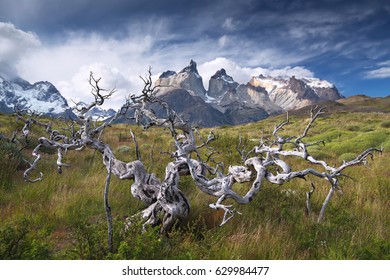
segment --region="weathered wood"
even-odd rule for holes
[[[307,212],[308,216],[311,216],[312,215],[311,198],[315,190],[315,187],[313,183],[311,184],[312,188],[310,191],[306,192],[306,204]]]
[[[113,221],[111,211],[111,207],[109,201],[109,190],[111,175],[111,170],[112,166],[110,161],[109,163],[108,174],[107,174],[104,192],[104,202],[106,215],[107,223],[107,228],[108,248],[109,252],[113,253]]]

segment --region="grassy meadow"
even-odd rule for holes
[[[111,177],[110,200],[114,222],[114,253],[109,253],[107,249],[107,228],[103,200],[103,195],[106,170],[102,163],[101,155],[92,150],[70,151],[64,155],[64,162],[71,165],[60,174],[56,173],[56,152],[47,150],[38,166],[44,174],[43,181],[32,184],[23,181],[23,171],[27,168],[22,158],[32,159],[31,152],[35,144],[33,136],[27,147],[20,152],[20,147],[0,140],[0,259],[390,259],[390,114],[381,112],[351,112],[340,110],[320,116],[309,132],[308,142],[325,140],[326,146],[313,146],[310,151],[313,156],[336,165],[353,158],[369,147],[385,148],[384,153],[368,160],[368,164],[347,169],[345,173],[354,179],[346,177],[341,180],[343,193],[334,196],[327,209],[324,222],[316,223],[316,217],[331,185],[310,175],[307,180],[295,179],[282,186],[265,183],[259,193],[249,205],[234,205],[242,215],[237,215],[223,227],[219,226],[223,213],[209,208],[208,204],[215,202],[215,198],[207,195],[198,190],[189,177],[182,177],[180,183],[191,204],[191,212],[189,218],[176,227],[168,236],[159,234],[158,228],[148,228],[145,233],[141,233],[141,225],[135,225],[125,232],[123,225],[124,219],[146,207],[130,195],[131,181]],[[171,160],[168,155],[159,151],[172,151],[172,143],[169,132],[156,128],[145,131],[136,126],[116,125],[106,129],[102,139],[111,146],[120,160],[131,161],[135,159],[134,145],[128,137],[130,127],[137,138],[143,161],[149,172],[154,172],[162,180],[166,164]],[[236,148],[239,136],[243,136],[243,143],[248,152],[263,134],[270,135],[275,125],[281,122],[286,116],[277,116],[259,122],[238,126],[226,126],[213,129],[220,138],[209,145],[221,152],[215,160],[223,161],[226,167],[241,164]],[[309,119],[307,114],[291,115],[291,122],[282,133],[293,136],[301,134]],[[14,130],[20,130],[23,125],[10,115],[0,115],[0,134],[10,137]],[[306,193],[311,187],[312,181],[316,187],[312,200],[313,216],[307,216],[305,205]],[[294,171],[306,168],[308,164],[299,159],[288,159]],[[45,135],[42,128],[32,127],[34,137]],[[237,185],[238,192],[246,192],[250,184]],[[64,124],[56,121],[54,128],[62,128]],[[204,129],[200,131],[205,137],[211,129]]]

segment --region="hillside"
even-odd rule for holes
[[[329,113],[318,119],[310,132],[310,141],[324,140],[327,144],[323,147],[313,146],[310,153],[333,164],[351,159],[367,148],[374,147],[384,147],[384,153],[369,161],[367,166],[352,167],[345,172],[355,180],[346,177],[342,181],[343,195],[335,196],[331,202],[324,223],[318,224],[314,217],[307,217],[305,210],[305,194],[310,188],[310,183],[314,181],[316,188],[312,201],[313,212],[317,214],[327,193],[327,187],[323,182],[312,177],[307,181],[297,179],[281,186],[266,184],[255,199],[249,205],[235,205],[242,215],[237,215],[223,227],[219,227],[223,213],[210,209],[207,205],[216,201],[196,189],[190,178],[181,178],[181,188],[190,201],[191,211],[189,219],[181,224],[167,237],[150,228],[142,235],[139,225],[134,225],[129,232],[123,232],[123,220],[145,207],[130,195],[130,182],[112,178],[110,200],[115,221],[114,236],[115,247],[113,254],[107,254],[106,223],[103,202],[103,191],[106,174],[100,155],[90,150],[68,152],[64,157],[64,161],[72,166],[63,170],[63,174],[57,174],[55,165],[56,157],[55,151],[47,151],[39,166],[44,175],[44,180],[33,184],[24,183],[22,176],[26,165],[19,156],[19,148],[1,140],[0,201],[0,259],[217,259],[390,259],[390,213],[387,208],[390,198],[390,115],[388,111],[388,98],[373,103],[368,111],[367,101],[358,98],[328,103]],[[240,134],[247,151],[255,145],[262,134],[269,135],[275,126],[284,119],[284,114],[254,123],[237,126],[224,126],[213,129],[220,137],[210,145],[221,151],[218,160],[225,162],[225,166],[241,164],[236,148]],[[142,157],[148,171],[156,173],[159,178],[163,178],[165,165],[171,160],[170,156],[158,151],[170,151],[172,143],[169,132],[158,129],[145,130],[131,126],[138,140]],[[133,142],[128,138],[130,126],[122,125],[115,125],[105,131],[101,138],[111,145],[118,158],[127,161],[135,159]],[[291,125],[285,127],[285,135],[297,135],[302,132],[308,120],[308,111],[302,110],[291,114]],[[22,125],[9,115],[0,115],[0,134],[10,137],[15,129],[21,130]],[[21,153],[29,159],[36,142],[32,141]],[[305,163],[294,159],[292,166],[297,169],[303,168]],[[33,127],[33,136],[44,135],[43,129]],[[211,129],[203,129],[200,134],[206,136]],[[63,124],[55,121],[53,126],[63,128]]]
[[[318,103],[317,106],[327,108],[328,113],[332,113],[337,111],[352,112],[357,112],[390,113],[390,96],[379,98],[380,97],[374,98],[363,95],[357,95],[334,101],[326,101]],[[311,106],[308,106],[291,112],[292,114],[303,115],[309,110],[310,110]]]

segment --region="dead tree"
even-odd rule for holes
[[[24,174],[24,179],[29,182],[36,182],[42,180],[42,172],[38,178],[31,178],[31,172],[36,169],[41,158],[40,151],[41,147],[57,149],[57,164],[59,173],[67,165],[62,162],[63,154],[71,150],[79,151],[86,148],[93,149],[101,153],[108,174],[106,179],[104,195],[108,226],[109,246],[112,250],[112,225],[111,210],[108,200],[108,190],[111,173],[122,180],[132,180],[131,195],[148,205],[143,211],[127,219],[126,226],[131,226],[132,218],[136,216],[144,219],[144,226],[161,224],[162,231],[169,231],[176,222],[187,217],[190,210],[190,205],[185,195],[179,188],[180,176],[191,176],[196,187],[206,194],[216,197],[216,202],[209,205],[212,209],[225,211],[221,225],[229,221],[237,212],[232,205],[226,205],[224,201],[231,200],[241,204],[250,203],[259,192],[263,183],[267,181],[273,184],[279,185],[296,178],[306,178],[309,174],[321,178],[329,183],[329,192],[324,202],[318,217],[318,222],[324,218],[325,210],[335,191],[340,189],[339,178],[343,176],[344,170],[352,166],[366,163],[366,158],[383,150],[374,148],[368,149],[351,161],[343,162],[339,167],[333,167],[309,154],[308,147],[320,143],[308,143],[304,141],[316,119],[324,112],[324,108],[312,109],[310,120],[303,132],[297,136],[283,136],[279,133],[290,123],[289,117],[274,128],[271,139],[261,137],[258,145],[254,147],[247,153],[241,149],[241,142],[237,147],[243,160],[243,165],[229,166],[227,174],[224,170],[224,163],[212,161],[213,150],[204,161],[199,151],[203,148],[211,149],[208,145],[218,137],[211,131],[207,139],[203,139],[195,128],[188,122],[183,121],[177,113],[166,103],[156,96],[156,89],[153,85],[150,70],[144,79],[144,87],[140,95],[130,95],[124,104],[114,117],[99,126],[93,126],[92,118],[86,117],[86,113],[96,106],[102,105],[114,92],[101,89],[99,85],[100,79],[95,79],[91,72],[90,83],[95,101],[78,109],[77,130],[72,124],[72,133],[68,136],[47,126],[49,137],[38,138],[39,144],[33,151],[34,160]],[[127,163],[117,159],[109,145],[100,140],[100,133],[121,116],[134,119],[136,123],[146,129],[153,127],[162,127],[169,130],[176,149],[170,155],[173,159],[165,168],[165,177],[161,180],[152,173],[148,173],[141,159],[135,137],[131,132],[136,148],[137,159]],[[288,157],[301,158],[313,166],[304,170],[294,171],[286,161]],[[245,182],[252,182],[246,194],[241,196],[234,191],[234,185]],[[23,132],[28,135],[31,124],[45,125],[31,119],[22,119],[26,123]],[[165,116],[159,116],[149,107],[153,104],[164,108]],[[312,190],[307,193],[306,203],[309,213],[311,213],[310,197],[314,191],[314,184]],[[215,166],[209,165],[210,160]],[[321,170],[313,169],[318,166]]]

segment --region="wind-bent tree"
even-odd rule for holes
[[[261,137],[257,146],[247,153],[237,146],[243,160],[243,165],[230,166],[225,174],[223,163],[215,163],[215,167],[208,164],[212,153],[208,156],[207,160],[203,159],[199,151],[203,148],[209,148],[209,143],[218,137],[211,131],[206,140],[202,138],[198,132],[189,122],[183,121],[177,113],[166,103],[156,96],[156,89],[153,85],[150,70],[144,79],[144,87],[140,95],[130,95],[124,104],[114,117],[98,126],[94,126],[91,118],[85,116],[93,107],[102,105],[114,92],[102,89],[99,85],[100,79],[95,79],[91,72],[89,80],[95,100],[87,106],[77,106],[78,119],[70,124],[68,134],[52,129],[51,124],[42,123],[32,118],[27,119],[18,113],[18,117],[24,121],[23,133],[27,138],[32,124],[43,125],[50,136],[38,138],[39,143],[32,152],[35,159],[24,173],[24,179],[29,182],[36,182],[43,179],[42,173],[36,178],[31,178],[31,172],[37,169],[41,156],[40,151],[42,147],[57,149],[57,164],[59,174],[66,165],[62,161],[64,153],[71,150],[79,151],[86,148],[93,149],[101,153],[107,172],[104,195],[108,226],[109,245],[112,250],[112,225],[111,210],[108,199],[108,191],[111,173],[122,180],[132,180],[131,191],[132,195],[146,204],[146,208],[134,216],[140,216],[144,221],[144,226],[161,224],[163,231],[169,231],[177,220],[186,218],[190,210],[190,205],[185,195],[179,188],[180,176],[191,176],[196,187],[206,194],[216,197],[216,202],[209,205],[212,209],[220,209],[225,212],[220,225],[227,223],[237,212],[232,205],[226,205],[225,201],[232,200],[240,204],[250,203],[258,192],[265,181],[279,185],[295,178],[306,178],[309,174],[324,179],[329,183],[329,191],[318,216],[318,221],[323,220],[326,208],[336,190],[340,190],[339,178],[344,176],[343,171],[349,167],[365,163],[367,158],[375,152],[382,152],[382,150],[374,148],[367,149],[354,159],[343,163],[337,167],[333,167],[309,154],[308,147],[320,143],[306,143],[305,138],[317,118],[324,112],[323,108],[311,110],[311,118],[303,132],[297,136],[283,136],[279,133],[289,122],[289,117],[274,128],[271,139]],[[139,155],[137,142],[133,133],[132,136],[137,148],[138,159],[127,163],[117,159],[109,145],[100,140],[101,133],[111,124],[121,116],[134,119],[137,124],[147,129],[154,126],[169,129],[176,148],[171,154],[172,160],[165,168],[165,178],[159,180],[154,173],[148,173]],[[286,161],[288,157],[301,158],[313,167],[294,172]],[[244,182],[252,182],[246,194],[240,195],[234,191],[234,186]],[[165,116],[158,116],[150,107],[151,105],[164,107]],[[311,214],[310,198],[314,190],[314,184],[313,189],[307,193],[306,207]],[[131,226],[131,217],[127,221],[127,226]]]

